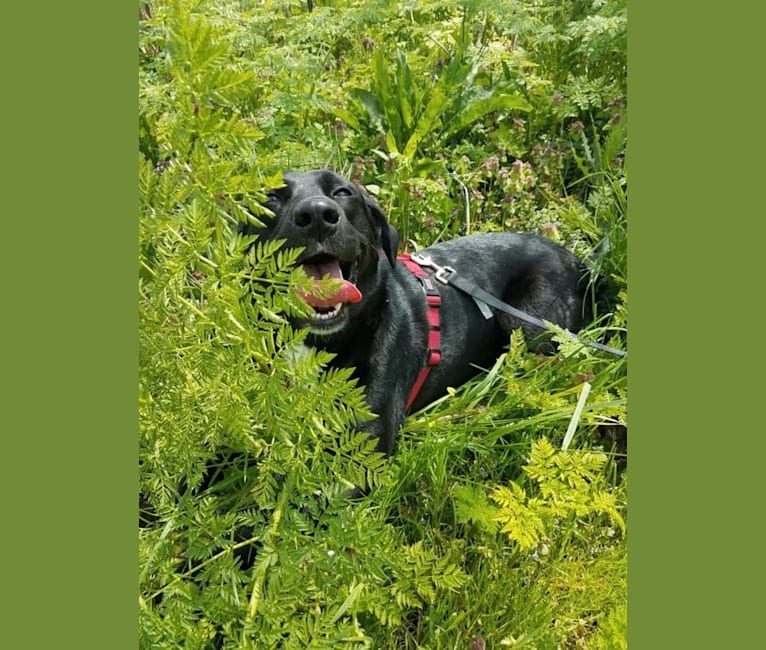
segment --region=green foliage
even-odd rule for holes
[[[606,514],[625,533],[625,523],[618,511],[615,495],[599,486],[601,471],[607,459],[606,454],[577,451],[556,451],[545,437],[533,443],[529,463],[523,467],[526,474],[537,483],[538,497],[529,496],[516,482],[495,488],[492,498],[501,508],[494,518],[501,523],[501,530],[517,543],[522,550],[529,550],[539,543],[543,537],[553,537],[554,528],[571,527],[576,520],[595,515]]]
[[[532,107],[518,95],[501,92],[499,85],[485,90],[477,83],[478,68],[467,60],[467,43],[463,39],[457,42],[456,51],[450,55],[450,61],[432,82],[428,77],[413,74],[405,54],[400,49],[396,52],[394,73],[390,74],[386,67],[386,57],[381,49],[373,54],[373,73],[370,90],[356,90],[352,95],[366,111],[369,120],[384,137],[389,155],[401,154],[408,163],[412,163],[423,140],[430,135],[443,143],[488,114],[512,110],[529,111]],[[351,125],[359,128],[360,119],[346,111],[337,111],[338,116],[347,118]]]
[[[518,333],[495,366],[407,420],[396,457],[384,461],[355,424],[371,416],[349,369],[332,370],[329,355],[304,346],[305,332],[292,330],[286,317],[307,309],[296,293],[307,277],[292,266],[299,251],[236,234],[239,222],[271,219],[259,203],[281,180],[281,171],[331,166],[368,186],[405,239],[424,245],[471,231],[512,229],[541,232],[592,260],[596,275],[610,283],[607,314],[580,336],[622,347],[627,324],[625,3],[621,0],[561,3],[550,0],[390,3],[378,0],[316,1],[312,11],[300,0],[157,0],[143,5],[139,27],[139,478],[142,522],[139,532],[139,636],[141,648],[464,648],[479,636],[491,648],[624,648],[626,624],[625,451],[614,434],[627,424],[627,364],[564,338],[556,357],[533,356]],[[592,388],[571,449],[558,450],[585,381]],[[350,488],[369,485],[369,494],[350,500]]]

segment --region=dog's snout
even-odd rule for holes
[[[331,234],[335,229],[340,219],[340,207],[333,201],[324,197],[313,197],[302,200],[296,207],[293,213],[293,222],[299,228],[320,237]]]

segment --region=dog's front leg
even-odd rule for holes
[[[396,446],[397,434],[404,420],[404,400],[400,404],[393,400],[386,402],[376,399],[371,400],[367,397],[370,408],[376,417],[360,424],[360,429],[377,439],[377,450],[388,456],[392,455]]]
[[[400,348],[395,360],[378,365],[372,371],[366,387],[366,399],[371,410],[377,417],[372,420],[362,423],[361,428],[372,436],[378,439],[378,450],[389,456],[395,452],[398,433],[406,417],[406,402],[411,388],[415,381],[419,367],[412,365],[411,360],[419,357],[415,351],[409,351],[404,348]],[[411,362],[402,364],[401,358]]]

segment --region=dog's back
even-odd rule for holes
[[[535,317],[552,322],[573,332],[579,330],[588,320],[589,298],[589,276],[587,266],[567,250],[542,236],[503,232],[471,235],[431,246],[420,252],[438,265],[451,267],[462,278],[503,301]],[[431,375],[413,406],[417,409],[443,394],[448,386],[457,387],[482,369],[490,367],[509,342],[511,331],[521,327],[532,349],[543,352],[551,352],[555,349],[541,328],[500,311],[481,309],[471,295],[451,285],[438,283],[441,300],[441,362],[431,370]]]

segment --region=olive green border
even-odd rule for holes
[[[3,646],[11,648],[136,648],[136,508],[137,391],[136,382],[136,162],[137,51],[135,3],[11,3],[3,11],[3,239],[3,452]]]
[[[721,5],[631,2],[629,6],[629,91],[631,118],[629,154],[630,425],[629,639],[632,648],[757,648],[760,599],[749,595],[748,582],[757,590],[763,578],[760,536],[753,528],[762,513],[763,418],[760,414],[763,354],[758,354],[763,270],[764,210],[755,199],[763,184],[763,110],[756,91],[762,74],[761,19],[743,1]]]

